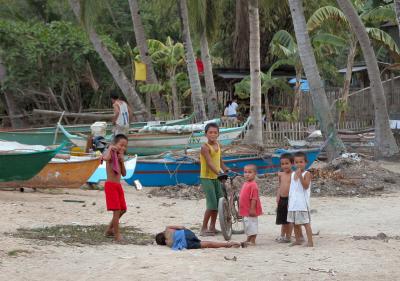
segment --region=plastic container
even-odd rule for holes
[[[101,136],[104,137],[106,136],[107,123],[105,122],[96,122],[91,125],[91,132],[93,137]]]

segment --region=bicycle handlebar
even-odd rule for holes
[[[233,179],[238,176],[242,176],[239,173],[235,172],[230,170],[230,171],[224,173],[220,173],[218,176],[218,180],[222,181],[226,181],[229,178]]]

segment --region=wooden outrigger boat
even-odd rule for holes
[[[0,141],[0,182],[7,182],[14,181],[29,180],[41,171],[49,162],[62,148],[66,144],[63,144],[54,149],[47,149],[43,148],[35,149],[31,149],[27,147],[20,149],[6,149],[8,144],[11,142]]]
[[[26,144],[33,145],[43,145],[45,146],[53,144],[55,139],[59,143],[65,141],[69,141],[67,137],[61,132],[57,132],[57,135],[55,136],[57,130],[57,126],[53,127],[32,128],[28,129],[8,130],[0,130],[0,139],[8,141],[15,141]],[[182,119],[163,121],[135,122],[130,124],[130,129],[135,131],[145,126],[152,125],[177,125],[188,124],[192,122],[194,114]],[[75,134],[79,133],[83,134],[87,134],[91,132],[90,124],[86,124],[82,125],[68,125],[63,127],[69,132]],[[112,125],[108,123],[107,127],[107,131],[111,132]]]
[[[136,163],[136,167],[135,172],[132,177],[125,181],[133,186],[136,179],[144,186],[170,186],[180,184],[194,185],[199,184],[200,166],[199,159],[185,156],[176,158],[167,156],[160,159],[153,159],[139,158]],[[257,165],[257,174],[275,173],[280,170],[280,154],[288,152],[293,153],[299,150],[290,150],[278,149],[273,154],[267,155],[248,155],[250,154],[224,156],[224,162],[231,170],[242,174],[244,166],[251,164]],[[306,153],[308,159],[307,168],[309,168],[316,159],[321,151],[319,147],[314,149],[310,149],[300,150]]]
[[[147,155],[157,155],[168,151],[175,150],[193,149],[200,148],[203,143],[207,141],[204,131],[199,132],[185,133],[144,133],[128,134],[128,147],[127,152],[131,154],[136,154],[140,156]],[[239,127],[231,128],[220,128],[219,142],[223,145],[230,145],[234,140],[238,138],[245,129],[249,121],[249,119],[245,124]],[[78,135],[74,135],[68,132],[62,125],[58,124],[59,128],[72,143],[79,147],[85,147],[87,142],[86,138]]]
[[[26,187],[31,188],[79,188],[86,183],[87,179],[90,177],[100,164],[100,157],[78,156],[72,156],[68,159],[53,158],[39,173],[29,180],[16,182],[3,183],[1,186],[22,188]]]
[[[94,184],[96,184],[102,181],[106,181],[107,180],[106,167],[106,162],[101,163],[94,172],[87,181],[87,183]],[[135,156],[131,157],[124,162],[125,167],[126,171],[126,176],[122,177],[120,178],[124,180],[131,178],[133,176],[135,169],[136,165],[137,157],[135,154]]]

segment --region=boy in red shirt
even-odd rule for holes
[[[255,245],[256,237],[258,233],[258,218],[262,213],[262,209],[259,194],[258,186],[255,180],[257,169],[256,165],[246,165],[244,168],[244,176],[246,181],[243,185],[240,193],[239,204],[239,212],[240,216],[244,217],[244,223],[245,233],[247,236],[247,240],[244,242],[249,245]]]
[[[113,217],[106,231],[106,236],[114,237],[115,241],[121,243],[123,242],[119,227],[119,221],[123,214],[126,212],[127,208],[123,190],[120,181],[121,175],[126,176],[126,170],[124,164],[124,154],[127,148],[128,140],[126,136],[122,134],[117,134],[114,138],[113,142],[103,156],[102,160],[106,161],[107,180],[104,188],[106,199],[107,210],[113,212]]]

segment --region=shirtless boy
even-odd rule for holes
[[[106,199],[107,210],[113,212],[113,217],[105,233],[106,236],[114,237],[115,241],[122,242],[122,238],[119,227],[119,220],[126,211],[127,209],[123,190],[120,181],[121,175],[126,176],[126,170],[124,164],[124,154],[126,150],[128,141],[127,137],[123,134],[115,135],[113,142],[105,153],[102,158],[106,163],[107,180],[104,187]]]
[[[275,240],[279,243],[289,243],[291,240],[292,229],[292,225],[287,222],[288,204],[288,199],[290,187],[292,170],[293,158],[292,154],[287,153],[283,153],[280,158],[281,171],[278,173],[279,185],[277,189],[276,196],[277,209],[276,222],[277,225],[281,225],[281,235]]]

